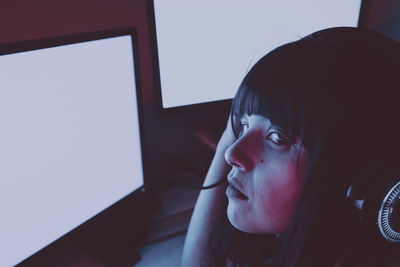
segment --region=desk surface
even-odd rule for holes
[[[142,258],[135,266],[142,267],[152,267],[156,266],[169,267],[169,266],[174,267],[180,266],[180,262],[182,254],[187,228],[189,224],[195,202],[200,191],[179,187],[171,187],[160,194],[161,206],[156,215],[151,227],[150,233],[143,246],[139,249],[139,253]]]
[[[180,234],[180,235],[146,246],[142,247],[139,252],[142,258],[140,262],[135,265],[137,267],[158,267],[156,266],[165,267],[176,267],[180,266],[181,256],[182,256],[183,246],[185,238],[185,234]]]

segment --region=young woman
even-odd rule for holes
[[[182,266],[386,266],[400,263],[400,248],[378,236],[374,223],[367,225],[368,215],[361,207],[366,194],[374,193],[384,175],[400,179],[400,104],[397,92],[400,88],[398,76],[400,69],[400,44],[376,33],[354,28],[331,28],[314,33],[298,41],[281,46],[265,56],[254,65],[243,80],[233,101],[231,112],[226,129],[219,142],[204,185],[214,184],[222,180],[228,181],[220,186],[201,192],[194,210],[184,246]]]

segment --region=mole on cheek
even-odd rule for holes
[[[264,161],[262,158],[260,162],[263,163]]]

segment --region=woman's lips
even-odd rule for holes
[[[234,198],[242,200],[248,200],[248,197],[245,195],[234,186],[235,185],[229,184],[226,191],[226,195],[230,198]]]
[[[230,197],[239,199],[243,200],[247,200],[249,199],[243,192],[241,184],[239,181],[239,178],[235,175],[234,170],[233,168],[232,171],[228,174],[227,178],[229,185],[226,191],[227,196]]]

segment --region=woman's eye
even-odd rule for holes
[[[277,132],[272,132],[266,137],[269,139],[273,142],[278,145],[289,145],[290,143],[288,139],[279,133]]]

